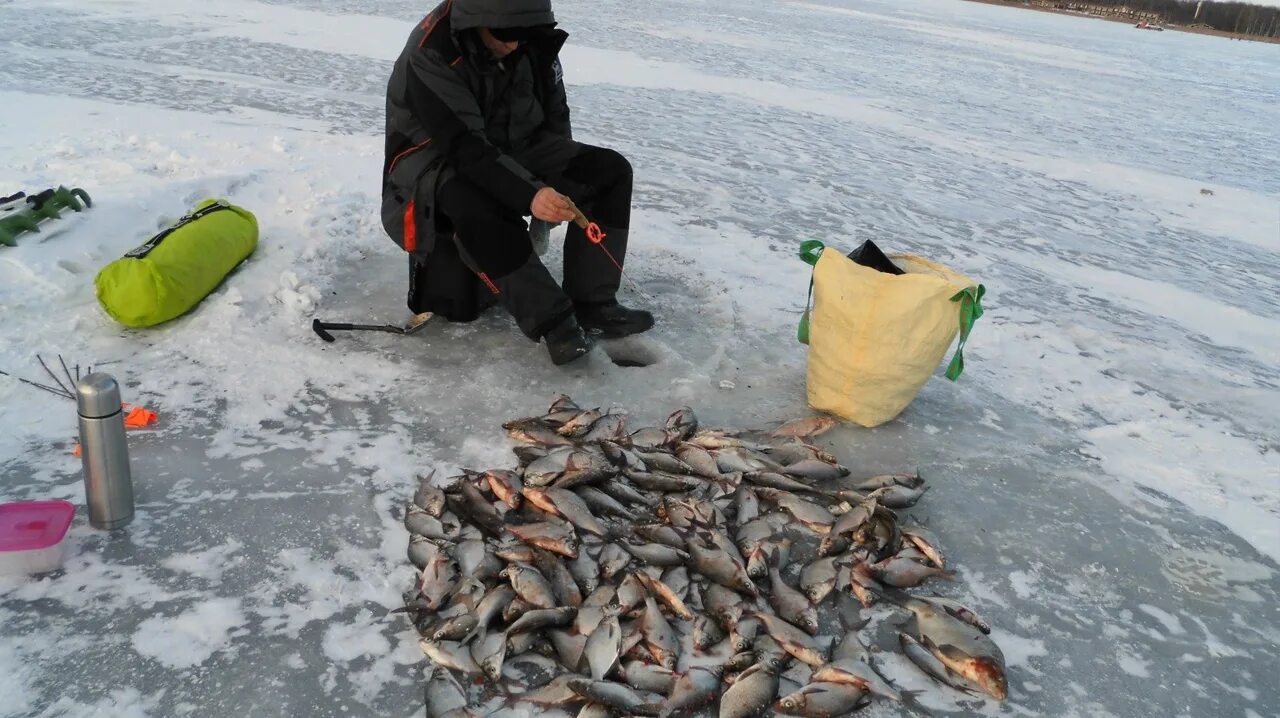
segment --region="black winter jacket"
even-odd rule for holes
[[[438,186],[455,175],[470,180],[512,210],[527,215],[534,195],[542,185],[537,176],[565,163],[576,152],[558,55],[568,35],[560,30],[549,30],[498,62],[480,42],[474,28],[525,27],[555,23],[549,0],[445,0],[414,28],[388,82],[382,218],[386,231],[404,250],[422,255],[431,252],[439,226],[433,204]]]

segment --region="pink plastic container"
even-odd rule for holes
[[[0,504],[0,575],[15,575],[47,572],[58,569],[64,560],[67,547],[66,536],[75,514],[75,506],[68,501],[52,501],[24,502]]]

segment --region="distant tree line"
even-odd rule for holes
[[[1215,2],[1206,0],[1200,10],[1199,17],[1196,16],[1198,0],[1088,0],[1089,4],[1131,8],[1135,10],[1153,12],[1162,17],[1164,22],[1185,25],[1203,24],[1216,30],[1266,37],[1280,37],[1280,8],[1240,2]]]

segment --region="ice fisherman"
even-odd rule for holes
[[[623,307],[616,299],[628,238],[632,181],[632,165],[619,152],[574,141],[558,53],[569,35],[557,28],[550,0],[446,0],[415,27],[394,67],[388,86],[382,220],[387,233],[410,254],[409,308],[415,312],[432,311],[454,321],[471,321],[496,300],[506,308],[526,336],[545,343],[553,363],[565,364],[590,352],[592,336],[614,338],[646,331],[655,322],[650,312]],[[604,230],[607,253],[589,241],[583,230],[570,222],[564,246],[563,285],[558,284],[536,253],[524,216],[531,216],[534,233],[574,218],[571,201]]]

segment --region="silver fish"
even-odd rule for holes
[[[428,667],[429,677],[425,691],[426,705],[426,711],[428,718],[442,718],[467,707],[468,703],[467,692],[450,671],[439,666]]]
[[[783,579],[777,568],[770,568],[771,591],[768,600],[779,617],[795,626],[799,627],[811,635],[817,635],[819,627],[817,611],[805,595],[789,586]]]
[[[869,652],[858,636],[858,629],[848,631],[840,641],[833,652],[832,659],[833,663],[845,660],[854,660],[869,664],[872,660]]]
[[[597,558],[600,567],[601,577],[605,580],[611,580],[631,562],[631,555],[621,546],[616,543],[609,543],[604,546]]]
[[[900,529],[904,539],[908,541],[934,564],[940,568],[945,568],[945,561],[939,549],[939,543],[936,537],[929,531],[920,526],[902,526]]]
[[[563,473],[554,481],[553,486],[564,489],[572,488],[585,484],[594,483],[616,475],[617,470],[602,454],[586,450],[580,450],[570,455]]]
[[[592,511],[601,514],[605,514],[625,519],[631,522],[639,520],[637,514],[628,509],[620,502],[597,488],[589,486],[584,486],[577,489],[576,492]]]
[[[580,550],[577,557],[568,561],[567,566],[569,573],[576,582],[582,593],[589,594],[595,591],[600,585],[600,568],[597,562],[591,556],[588,551]]]
[[[492,578],[496,578],[503,565],[496,555],[491,552],[488,546],[484,541],[476,539],[468,539],[457,544],[454,553],[461,575],[476,578],[483,581]]]
[[[572,445],[572,440],[558,434],[551,426],[536,419],[531,419],[512,424],[506,428],[509,437],[518,442],[535,445],[549,447]]]
[[[625,417],[619,414],[611,414],[603,416],[593,423],[589,428],[579,439],[583,442],[594,442],[603,440],[620,441],[627,437]]]
[[[837,569],[837,556],[817,559],[804,567],[801,572],[799,582],[800,589],[814,606],[820,605],[834,589],[836,585]]]
[[[419,535],[411,534],[408,542],[407,555],[410,561],[415,567],[422,569],[442,551],[441,542],[431,540]]]
[[[757,660],[754,652],[750,650],[745,650],[737,653],[730,657],[724,664],[726,674],[744,671],[757,662]],[[776,688],[774,692],[776,695]]]
[[[789,520],[784,514],[770,513],[741,525],[735,533],[735,542],[743,556],[747,556],[761,543],[769,539],[786,525]]]
[[[471,656],[482,672],[491,681],[499,681],[502,676],[502,667],[505,660],[507,645],[507,637],[504,633],[496,632],[478,637],[471,645]]]
[[[646,716],[657,716],[657,706],[629,687],[622,684],[605,681],[595,681],[580,677],[570,679],[566,684],[576,693],[595,702],[603,703],[620,712]]]
[[[762,626],[759,620],[749,615],[745,615],[733,625],[729,633],[729,641],[734,651],[743,651],[753,647],[760,634]]]
[[[899,633],[899,641],[903,654],[926,674],[940,682],[967,694],[978,694],[983,692],[981,687],[965,678],[952,672],[930,651],[912,637],[904,633]]]
[[[689,476],[670,474],[659,472],[640,472],[624,470],[623,475],[638,487],[647,491],[670,492],[687,492],[696,490],[702,486],[703,480]]]
[[[518,444],[512,447],[512,451],[516,456],[520,466],[524,467],[548,453],[548,448],[540,446],[524,444]]]
[[[536,549],[532,546],[520,542],[514,539],[509,539],[497,545],[494,549],[494,555],[498,558],[509,563],[532,563],[534,559],[534,553]]]
[[[662,544],[674,548],[683,550],[685,546],[685,541],[678,531],[668,525],[655,523],[632,526],[632,530],[635,535],[649,542]]]
[[[758,495],[763,499],[771,502],[787,512],[800,523],[810,530],[821,535],[827,534],[836,519],[826,508],[805,500],[790,492],[762,487],[757,490]]]
[[[517,695],[519,700],[537,705],[553,707],[561,707],[584,702],[584,697],[569,687],[569,682],[581,677],[571,674],[560,674],[539,688]]]
[[[831,482],[849,474],[849,470],[838,464],[831,464],[815,459],[806,459],[789,465],[783,468],[784,473],[789,475],[822,482]]]
[[[443,512],[446,504],[444,492],[432,483],[434,473],[430,476],[418,478],[419,484],[413,498],[413,503],[435,518],[439,518]]]
[[[659,713],[660,718],[666,718],[676,712],[694,711],[708,704],[718,695],[724,669],[718,665],[690,667],[685,673],[679,676],[668,698],[663,703]]]
[[[556,513],[562,516],[577,528],[603,538],[610,534],[603,524],[592,514],[585,501],[572,491],[565,489],[552,487],[545,489],[545,494],[550,500],[554,506]]]
[[[774,707],[780,713],[803,716],[807,718],[835,718],[846,715],[867,703],[867,693],[861,689],[848,684],[826,683],[810,683],[799,690],[778,700]]]
[[[735,523],[739,527],[759,517],[760,509],[759,499],[755,492],[745,484],[740,484],[734,493]]]
[[[868,524],[876,513],[877,503],[875,499],[870,499],[856,503],[832,524],[831,533],[842,535],[851,535]]]
[[[563,436],[579,436],[586,433],[592,425],[605,415],[598,408],[578,412],[570,419],[566,421],[557,429],[557,433]]]
[[[1006,700],[1008,689],[1004,657],[994,642],[978,628],[953,616],[942,608],[899,592],[885,591],[881,595],[915,614],[916,639],[952,672],[980,686],[983,691],[999,700]]]
[[[480,601],[474,613],[477,622],[473,631],[464,638],[464,642],[468,642],[478,632],[486,629],[515,599],[516,593],[509,585],[501,584],[489,590]]]
[[[695,617],[690,615],[693,622],[692,631],[692,640],[694,647],[698,650],[703,651],[723,641],[727,637],[724,631],[708,614],[699,614]]]
[[[682,565],[690,559],[690,554],[684,551],[661,544],[653,543],[639,544],[624,540],[617,544],[634,557],[639,560],[651,566],[668,567]]]
[[[518,597],[506,605],[502,610],[501,615],[503,621],[509,624],[519,619],[520,616],[536,608],[524,600]]]
[[[602,491],[622,503],[628,505],[655,507],[661,502],[658,498],[636,488],[626,481],[614,478],[614,480],[606,482],[598,487]],[[631,469],[624,469],[624,475],[632,471]]]
[[[687,568],[683,566],[678,566],[669,568],[661,575],[660,580],[673,591],[675,595],[683,601],[688,601],[690,594],[690,580]]]
[[[641,572],[632,574],[641,582],[648,593],[670,609],[678,617],[685,620],[694,620],[694,615],[681,598],[674,590],[659,579],[655,579]]]
[[[633,608],[643,602],[648,593],[637,572],[631,572],[624,577],[617,587],[616,598],[617,602],[621,607],[623,612],[628,612]]]
[[[719,718],[754,718],[767,710],[779,689],[779,673],[776,667],[768,663],[756,663],[746,669],[723,694],[720,701]]]
[[[555,599],[553,589],[545,577],[535,567],[525,564],[512,564],[502,571],[500,575],[509,580],[514,590],[519,597],[532,606],[545,609],[555,608]]]
[[[817,667],[822,665],[826,662],[824,654],[813,639],[808,635],[796,627],[777,617],[763,612],[757,612],[753,614],[761,623],[764,628],[782,649],[797,659],[812,666]]]
[[[859,563],[852,566],[848,574],[849,581],[848,586],[850,590],[864,608],[868,608],[875,603],[875,597],[884,588],[875,577],[869,565],[865,563]],[[836,586],[840,587],[840,581],[838,577]]]
[[[715,620],[726,630],[731,630],[741,619],[747,609],[741,595],[730,589],[715,583],[710,583],[703,591],[703,606]]]
[[[913,507],[927,491],[931,487],[910,488],[896,485],[876,490],[867,496],[876,499],[885,506],[892,509],[903,509]]]
[[[679,439],[679,434],[667,430],[648,427],[634,432],[628,437],[629,444],[638,449],[655,449],[669,446]]]
[[[461,528],[456,519],[449,514],[442,514],[442,518],[434,517],[413,503],[409,503],[407,507],[404,522],[405,528],[412,534],[420,535],[433,540],[453,542],[459,540]]]
[[[892,557],[871,566],[872,575],[880,582],[887,585],[901,588],[918,586],[929,578],[936,577],[951,580],[954,575],[951,571],[923,564],[904,558]]]
[[[521,615],[516,621],[509,625],[506,632],[510,634],[550,627],[563,627],[574,621],[577,610],[571,607],[562,607],[558,608],[530,610]]]
[[[918,472],[914,475],[906,474],[887,474],[873,477],[853,483],[851,488],[864,492],[871,492],[876,490],[893,486],[902,486],[908,488],[917,488],[923,485],[924,481]]]
[[[545,632],[555,650],[556,655],[564,667],[570,671],[577,672],[581,669],[588,637],[559,629],[552,629]]]
[[[424,639],[419,642],[420,647],[427,656],[435,665],[459,671],[465,674],[478,674],[482,672],[480,667],[474,660],[466,646],[458,642],[442,641],[435,641]]]
[[[423,568],[422,578],[419,589],[428,602],[428,608],[433,611],[441,607],[456,587],[459,577],[457,564],[447,553],[441,550],[437,550],[429,558]]]
[[[577,537],[571,525],[566,522],[550,518],[546,521],[528,524],[506,526],[506,530],[524,543],[570,558],[576,558],[578,551]]]
[[[785,422],[777,428],[771,432],[771,436],[778,437],[807,438],[819,435],[826,432],[836,425],[837,421],[829,416],[813,416],[793,420]]]
[[[698,540],[689,541],[689,565],[694,571],[719,584],[754,597],[758,592],[745,567],[731,555],[715,546],[705,546]]]
[[[690,436],[698,430],[698,420],[693,410],[686,406],[679,408],[670,414],[664,423],[664,430],[677,434],[682,439]]]
[[[714,456],[705,449],[694,444],[682,443],[676,449],[676,457],[688,467],[690,472],[707,478],[718,478],[722,473]]]
[[[640,628],[644,636],[644,640],[650,654],[658,664],[668,668],[674,669],[680,653],[680,643],[678,635],[667,621],[651,596],[645,596],[645,611],[640,620]]]
[[[847,658],[848,659],[834,661],[815,670],[811,679],[815,682],[830,682],[850,684],[868,692],[901,702],[902,698],[901,694],[890,686],[869,664],[857,659]]]
[[[544,455],[529,463],[525,468],[523,474],[523,483],[525,487],[539,488],[549,486],[565,472],[570,458],[579,450],[574,446],[566,446],[553,449]]]
[[[578,713],[576,718],[612,718],[615,713],[614,709],[603,703],[587,703]]]
[[[602,680],[616,669],[621,655],[622,635],[620,624],[616,617],[610,617],[602,621],[589,636],[585,645],[584,654],[590,670],[591,677],[595,680]]]
[[[539,549],[534,552],[534,565],[547,580],[551,586],[558,605],[562,606],[577,607],[581,605],[583,598],[578,584],[560,557],[549,552]]]
[[[731,447],[720,449],[716,449],[709,452],[714,459],[721,474],[738,472],[747,473],[766,470],[771,467],[771,463],[766,463],[753,455],[747,450],[740,447]]]
[[[613,441],[603,440],[599,445],[606,458],[614,465],[620,468],[635,471],[646,471],[646,465],[634,451]]]
[[[678,474],[685,474],[693,472],[692,468],[686,464],[676,456],[665,451],[635,449],[637,454],[645,464],[649,471],[660,471]]]
[[[633,660],[623,663],[621,673],[623,681],[634,688],[639,690],[666,694],[670,692],[676,681],[676,675],[672,670],[658,665],[637,660]]]
[[[623,608],[618,601],[614,587],[607,585],[602,585],[585,599],[582,606],[578,609],[574,624],[574,631],[579,634],[587,636],[606,618],[610,616],[617,616],[623,612]]]
[[[463,641],[474,632],[478,625],[478,619],[474,614],[467,613],[445,620],[430,630],[430,639],[437,641],[445,640],[450,641]]]
[[[687,438],[686,442],[696,445],[708,450],[713,450],[736,447],[746,448],[758,451],[766,450],[770,447],[766,445],[748,441],[730,435],[723,431],[702,429]]]
[[[742,475],[745,481],[755,486],[792,492],[802,492],[823,495],[829,495],[828,490],[820,489],[780,473],[771,471],[755,471]]]
[[[973,626],[985,634],[990,634],[991,626],[974,611],[955,600],[934,595],[936,596],[917,596],[918,599],[936,606],[955,618]]]
[[[470,519],[474,525],[491,535],[500,535],[503,527],[503,519],[496,509],[480,492],[470,480],[464,480],[457,485],[461,495],[460,499],[450,500],[450,505],[462,516]],[[450,495],[446,494],[447,500],[451,499]]]

